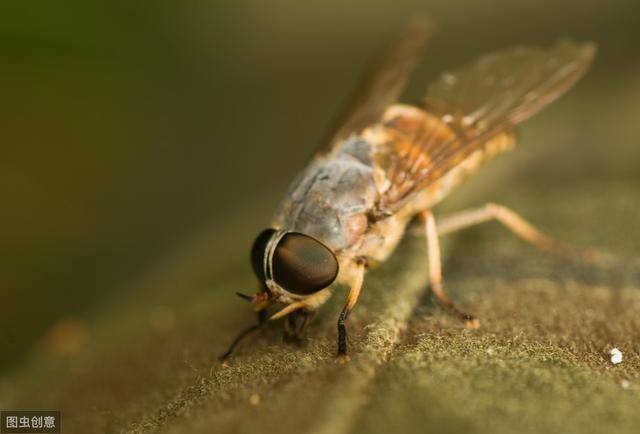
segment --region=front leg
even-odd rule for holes
[[[226,361],[231,355],[234,351],[238,344],[246,337],[258,330],[262,327],[266,320],[266,313],[264,309],[257,311],[257,323],[248,327],[240,332],[239,334],[233,341],[229,347],[218,359],[225,367],[226,365]]]
[[[315,312],[305,308],[294,311],[285,317],[284,334],[285,340],[291,342],[298,344],[302,343],[303,334]]]
[[[347,339],[345,322],[348,318],[350,313],[355,305],[359,296],[363,284],[365,269],[365,260],[359,260],[356,273],[345,305],[340,314],[337,325],[338,333],[338,348],[337,361],[340,363],[346,363],[350,361],[350,357],[347,353]]]

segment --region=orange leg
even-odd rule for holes
[[[580,257],[587,260],[593,259],[595,252],[591,250],[580,250],[574,247],[556,240],[546,235],[537,229],[523,218],[510,209],[500,205],[490,203],[480,208],[462,211],[440,219],[437,229],[438,235],[444,235],[462,229],[493,220],[496,220],[502,224],[523,240],[544,251],[563,257]]]
[[[431,211],[427,210],[422,213],[425,223],[425,227],[427,238],[427,244],[429,263],[429,273],[431,288],[432,292],[443,305],[450,309],[453,314],[465,322],[466,327],[475,329],[480,326],[479,320],[472,315],[464,312],[457,307],[448,297],[443,290],[442,281],[440,249],[438,235],[438,231],[436,227],[435,219]]]
[[[439,221],[437,227],[431,211],[424,211],[421,215],[425,223],[427,238],[431,287],[436,297],[456,315],[465,321],[468,327],[475,328],[479,327],[479,322],[474,316],[461,312],[446,295],[442,288],[441,263],[438,236],[443,235],[489,221],[495,220],[501,223],[521,239],[542,250],[563,257],[578,257],[582,259],[591,261],[598,258],[597,253],[590,249],[580,250],[574,247],[556,240],[542,232],[512,210],[500,205],[490,203],[480,208],[462,211],[445,217]]]
[[[345,323],[349,315],[357,301],[363,284],[365,269],[365,263],[363,261],[358,263],[357,273],[352,284],[346,303],[340,314],[337,325],[338,331],[338,362],[343,363],[349,362],[350,358],[347,353],[347,339]]]

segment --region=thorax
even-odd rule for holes
[[[392,253],[403,236],[406,225],[419,212],[431,208],[441,201],[467,177],[476,171],[484,161],[496,154],[510,148],[512,137],[505,135],[496,136],[458,162],[454,167],[444,172],[414,195],[412,199],[391,215],[381,219],[370,219],[372,212],[389,187],[388,173],[380,163],[380,153],[387,152],[389,141],[393,134],[381,123],[368,128],[360,135],[355,135],[340,144],[325,157],[314,159],[293,181],[273,220],[273,227],[308,234],[323,242],[335,252],[341,263],[341,269],[350,267],[355,257],[366,257],[373,263],[382,262]],[[384,116],[398,116],[400,122],[411,125],[422,119],[430,125],[440,121],[419,108],[395,104],[389,108]]]
[[[274,227],[305,233],[318,239],[330,247],[337,253],[348,249],[358,242],[368,228],[367,215],[374,206],[378,196],[373,174],[374,168],[370,158],[371,149],[370,144],[360,137],[354,136],[342,144],[338,152],[333,153],[328,157],[315,159],[295,178],[274,217]]]

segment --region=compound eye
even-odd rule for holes
[[[339,270],[338,262],[333,252],[326,246],[314,238],[304,234],[292,232],[285,234],[276,247],[272,260],[273,277],[276,283],[289,292],[299,295],[308,295],[316,292],[330,285],[336,278]]]
[[[265,282],[264,267],[264,259],[266,252],[267,245],[275,232],[275,229],[269,228],[260,233],[255,240],[251,250],[251,263],[255,274],[261,282]]]

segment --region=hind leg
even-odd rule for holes
[[[563,257],[576,257],[588,260],[593,260],[597,253],[592,249],[580,249],[556,240],[537,229],[530,223],[509,208],[493,203],[489,203],[484,206],[476,209],[462,211],[440,219],[437,228],[437,234],[442,235],[490,221],[495,220],[499,222],[520,238],[539,249]]]

